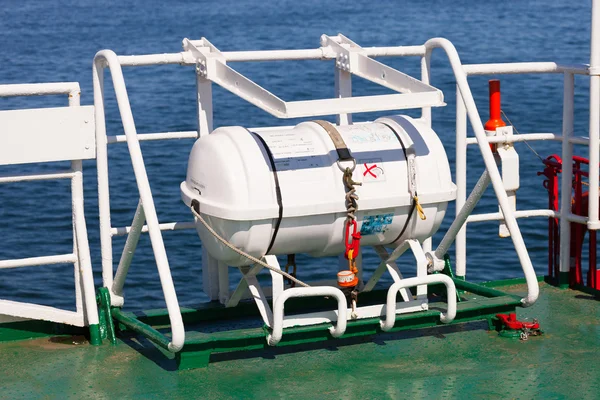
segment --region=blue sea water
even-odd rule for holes
[[[206,37],[221,50],[282,49],[317,48],[321,34],[344,34],[362,46],[417,45],[432,37],[446,37],[455,44],[464,63],[547,61],[586,63],[589,59],[590,1],[539,0],[535,1],[403,1],[333,2],[284,0],[275,2],[248,0],[231,1],[145,0],[100,2],[93,0],[63,1],[25,0],[3,0],[0,9],[0,84],[57,81],[79,81],[82,89],[82,104],[93,104],[91,60],[99,49],[112,49],[118,54],[139,54],[179,52],[182,39]],[[67,182],[44,182],[0,185],[0,260],[71,252],[71,237],[69,187]],[[138,132],[195,130],[195,74],[192,67],[163,66],[125,69],[125,75]],[[520,132],[560,132],[562,111],[562,79],[560,75],[503,76],[503,108]],[[294,100],[331,97],[333,90],[333,62],[304,61],[232,64],[237,69],[286,100]],[[191,140],[143,143],[142,147],[161,223],[191,219],[179,196],[179,183],[184,179]],[[73,309],[73,270],[69,264],[0,271],[0,298],[37,302]],[[468,225],[468,278],[477,281],[520,276],[520,268],[510,239],[498,239],[496,223]],[[189,305],[207,300],[201,292],[201,245],[194,231],[163,233],[180,304]],[[162,307],[164,303],[148,237],[141,239],[125,290],[127,308],[133,309]],[[130,225],[138,197],[126,144],[109,147],[112,218],[113,226]],[[443,141],[452,164],[454,159],[455,83],[444,53],[435,51],[432,60],[432,84],[443,90],[448,106],[433,110],[433,126]],[[219,88],[214,87],[215,125],[266,126],[299,122],[277,120]],[[545,208],[548,196],[537,173],[543,169],[540,160],[524,145],[519,143],[522,188],[518,192],[519,209]],[[95,162],[84,162],[86,212],[94,272],[98,286],[101,274]],[[539,218],[519,221],[537,273],[546,271],[547,221]],[[301,279],[331,278],[335,272],[335,261],[299,257]],[[587,135],[587,78],[576,78],[576,135]],[[66,105],[65,97],[0,99],[0,109],[45,107]],[[107,121],[109,134],[122,134],[122,128],[107,73]],[[487,77],[472,77],[470,83],[483,118],[487,117]],[[380,60],[413,75],[420,76],[418,58]],[[469,182],[472,186],[483,168],[475,147],[469,151]],[[354,79],[354,95],[385,93],[382,89]],[[560,143],[532,143],[542,157],[560,152]],[[493,212],[498,208],[491,190],[483,198],[476,212]],[[365,251],[365,268],[372,271],[377,260],[372,252]],[[411,257],[402,258],[401,267],[409,276],[414,269]],[[450,223],[455,212],[451,204],[437,240]],[[0,173],[31,170],[39,167],[0,167]],[[114,243],[115,259],[119,258],[125,239],[117,238]],[[355,115],[355,120],[368,120],[381,114]]]

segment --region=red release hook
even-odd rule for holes
[[[345,258],[348,259],[348,255],[351,250],[354,258],[357,258],[360,247],[361,233],[357,229],[357,222],[354,220],[351,221],[347,221],[346,225],[345,236],[345,248],[346,246],[345,254]],[[350,232],[352,226],[352,233]],[[351,236],[352,240],[349,240]]]

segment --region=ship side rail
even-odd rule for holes
[[[80,88],[77,82],[20,84],[0,85],[0,97],[63,95],[68,96],[68,107],[15,110],[0,111],[0,120],[2,145],[0,149],[0,165],[33,164],[60,161],[71,161],[71,169],[52,172],[21,174],[3,174],[0,178],[0,184],[62,179],[69,179],[71,184],[73,245],[71,253],[66,254],[5,260],[0,261],[0,269],[15,268],[70,263],[74,266],[76,312],[38,304],[6,300],[0,300],[0,314],[5,322],[12,319],[37,319],[81,327],[89,326],[91,343],[97,345],[101,342],[99,328],[99,324],[86,223],[84,214],[82,160],[95,158],[95,147],[93,106],[80,106]]]
[[[591,137],[598,134],[597,130],[590,129],[590,137],[574,136],[574,75],[590,75],[589,65],[560,65],[553,63],[531,63],[477,64],[466,65],[462,68],[467,76],[481,75],[536,74],[563,74],[563,103],[562,130],[560,134],[547,132],[492,136],[487,138],[487,143],[512,144],[517,142],[552,141],[562,143],[561,160],[571,160],[573,156],[573,145],[588,146],[589,159],[596,157],[599,150],[598,146],[593,147]],[[560,254],[559,271],[562,276],[568,276],[570,265],[571,223],[581,224],[594,231],[593,216],[576,215],[572,211],[572,190],[560,190],[561,194],[559,210],[543,209],[515,210],[514,214],[516,218],[526,218],[537,217],[560,219]],[[461,94],[457,89],[456,132],[456,173],[457,195],[456,206],[457,214],[467,199],[467,147],[477,143],[476,138],[467,137],[467,114]],[[478,222],[500,221],[505,218],[501,212],[490,213],[470,215],[456,238],[455,261],[456,275],[464,280],[466,273],[466,224]],[[560,188],[572,188],[573,166],[571,162],[563,162]],[[597,201],[598,195],[594,206],[593,187],[590,179],[589,208],[598,208]],[[598,113],[590,110],[590,122],[598,117]]]

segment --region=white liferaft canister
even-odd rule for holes
[[[345,199],[346,190],[342,178],[343,174],[338,165],[338,154],[326,130],[315,122],[304,122],[291,129],[276,129],[253,133],[242,127],[222,127],[196,141],[190,154],[186,180],[181,185],[182,200],[189,206],[194,198],[200,203],[200,213],[213,229],[236,247],[254,256],[305,253],[315,256],[337,255],[343,252],[346,214]],[[442,142],[431,128],[407,116],[379,118],[376,122],[336,127],[357,163],[352,178],[363,185],[357,187],[358,202],[357,221],[362,237],[361,246],[378,245],[396,245],[409,238],[423,240],[433,235],[439,228],[447,207],[447,202],[455,199],[456,187],[452,182],[448,160]],[[200,222],[195,221],[199,236],[210,255],[230,266],[249,265],[250,261],[222,245]],[[406,158],[399,139],[416,155],[416,185],[419,201],[427,218],[423,221],[414,210],[403,234],[399,237],[406,224],[413,201],[410,194]],[[342,166],[351,166],[351,162],[343,162]]]

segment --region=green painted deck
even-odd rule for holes
[[[563,290],[541,283],[541,299],[531,308],[518,310],[518,316],[539,318],[545,335],[524,341],[499,337],[495,331],[488,331],[486,322],[468,323],[343,340],[321,344],[310,344],[299,347],[286,347],[213,357],[208,368],[177,371],[175,359],[168,359],[146,339],[127,338],[116,345],[91,346],[87,344],[67,344],[74,340],[41,338],[0,344],[0,384],[2,398],[297,398],[486,398],[561,398],[596,399],[600,397],[600,303],[591,295],[571,290]],[[526,287],[518,285],[501,288],[512,293],[523,293]]]

